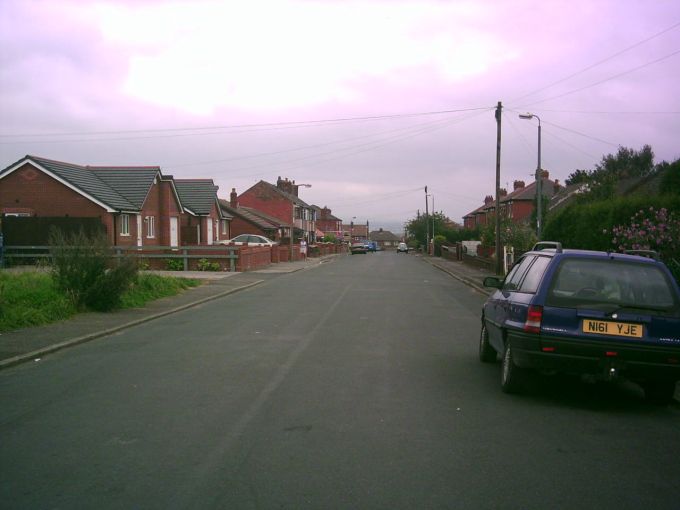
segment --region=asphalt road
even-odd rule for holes
[[[317,509],[516,508],[677,509],[680,503],[680,408],[676,405],[660,408],[646,404],[637,386],[589,384],[567,378],[535,378],[536,388],[518,397],[500,393],[498,365],[482,365],[476,357],[482,295],[412,255],[383,252],[342,257],[309,271],[271,276],[257,287],[51,355],[41,361],[0,371],[0,507],[5,508],[96,508]]]

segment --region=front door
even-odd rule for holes
[[[178,217],[170,217],[170,246],[174,247],[178,246]]]
[[[142,247],[143,223],[141,214],[137,214],[139,215],[136,215],[137,223],[137,246]]]
[[[212,244],[214,239],[213,234],[213,221],[211,217],[207,217],[206,220],[207,231],[207,235],[206,244]]]

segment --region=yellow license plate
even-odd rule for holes
[[[640,338],[643,336],[643,326],[638,324],[584,319],[582,325],[582,332],[590,334],[597,334],[618,336]]]

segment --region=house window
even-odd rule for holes
[[[147,238],[154,238],[155,236],[155,217],[153,216],[146,216],[145,220],[147,224]]]
[[[127,214],[121,214],[120,219],[120,234],[123,236],[128,236],[130,235],[129,224],[129,215]]]
[[[224,235],[228,236],[228,223],[226,219],[222,219],[221,222],[221,233]]]

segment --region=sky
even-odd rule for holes
[[[638,150],[649,143],[657,161],[680,159],[680,2],[676,0],[486,0],[464,1],[424,0],[222,0],[170,1],[0,0],[0,169],[29,154],[84,165],[159,165],[163,174],[181,178],[212,178],[219,187],[218,195],[227,200],[232,187],[240,194],[262,179],[274,184],[279,176],[312,186],[300,188],[300,197],[309,204],[329,207],[338,218],[398,232],[426,206],[425,185],[428,189],[428,207],[458,222],[495,192],[497,127],[493,109],[502,101],[501,186],[512,192],[514,180],[533,181],[537,164],[538,119],[520,120],[519,113],[532,113],[542,120],[541,166],[562,183],[576,169],[590,170],[605,156],[623,146]]]

